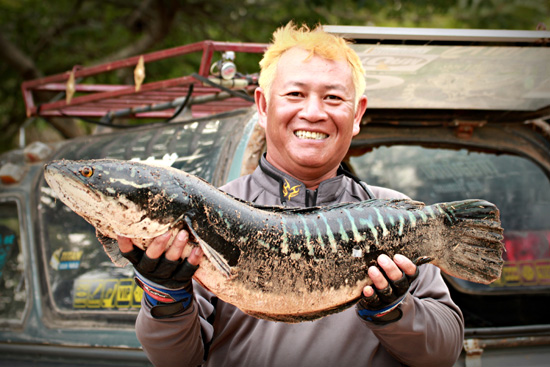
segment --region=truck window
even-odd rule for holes
[[[134,285],[132,267],[119,268],[114,266],[104,251],[95,234],[95,229],[82,218],[74,213],[59,200],[51,196],[51,190],[46,184],[42,189],[40,213],[44,231],[46,247],[42,248],[43,263],[46,270],[45,274],[50,292],[50,301],[53,307],[58,312],[83,311],[99,311],[103,312],[124,310],[132,313],[139,309],[142,294],[140,288]]]
[[[351,158],[350,164],[361,179],[372,185],[388,187],[402,192],[412,198],[430,204],[472,198],[485,199],[496,204],[500,211],[504,237],[505,251],[503,255],[505,262],[501,278],[490,285],[481,285],[445,276],[448,281],[460,295],[454,298],[470,297],[473,309],[476,297],[493,296],[492,300],[517,298],[520,303],[522,295],[530,295],[522,301],[537,295],[547,294],[550,289],[550,215],[550,180],[540,167],[526,158],[505,154],[496,155],[488,153],[470,152],[466,150],[430,149],[417,146],[394,145],[387,147],[379,147],[364,155]],[[502,322],[511,324],[525,322],[527,308],[518,307],[508,311],[507,320],[495,320],[488,309],[480,324],[496,324]],[[518,320],[513,321],[515,312]],[[484,305],[491,303],[484,300]]]
[[[133,266],[117,267],[110,260],[96,236],[95,228],[71,210],[57,198],[46,182],[42,180],[40,187],[40,196],[41,204],[39,214],[42,245],[41,246],[43,266],[46,270],[46,283],[54,310],[65,315],[76,315],[114,312],[117,317],[125,313],[132,315],[137,313],[141,303],[142,291],[133,280]],[[125,160],[155,160],[157,164],[165,164],[199,176],[209,181],[215,180],[216,169],[223,164],[219,161],[230,162],[231,157],[226,149],[228,140],[236,147],[240,135],[236,133],[246,121],[238,120],[241,115],[229,114],[226,120],[216,119],[200,119],[195,122],[182,124],[166,124],[166,126],[133,130],[120,134],[109,134],[99,137],[88,137],[80,144],[67,145],[58,155],[66,159],[82,159],[111,158]]]
[[[7,323],[20,322],[23,317],[27,299],[26,293],[25,266],[23,252],[21,248],[20,229],[20,223],[18,215],[18,209],[16,201],[0,201],[0,323]]]

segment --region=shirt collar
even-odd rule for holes
[[[260,180],[259,184],[272,194],[280,196],[281,204],[293,207],[302,207],[318,205],[326,205],[335,202],[341,195],[345,188],[342,180],[345,179],[345,175],[339,175],[321,182],[319,186],[316,190],[308,190],[304,184],[292,176],[280,171],[268,162],[264,154],[261,158],[260,165],[257,171],[266,175],[266,180]]]

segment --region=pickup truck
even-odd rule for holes
[[[465,318],[464,350],[455,366],[547,366],[550,354],[550,193],[550,31],[494,31],[325,26],[328,31],[351,38],[367,72],[367,95],[370,102],[359,133],[353,140],[344,164],[367,183],[393,188],[427,204],[476,197],[494,202],[500,209],[504,231],[505,263],[501,279],[489,285],[479,285],[444,275],[446,281]],[[198,75],[142,85],[141,89],[123,85],[105,86],[78,83],[73,101],[61,100],[35,107],[31,94],[41,90],[63,90],[70,75],[66,73],[22,85],[29,116],[99,117],[110,123],[114,105],[118,117],[170,120],[107,132],[51,144],[34,143],[0,156],[0,360],[0,366],[120,366],[150,366],[134,334],[134,324],[143,292],[134,284],[132,267],[116,268],[110,261],[95,236],[95,229],[58,200],[43,179],[43,164],[56,158],[77,159],[108,158],[158,161],[201,177],[217,186],[254,170],[265,147],[265,136],[250,101],[242,91],[235,93],[220,76],[208,78],[213,52],[261,52],[266,45],[238,45],[208,42],[184,47],[183,53],[199,51],[210,54]],[[77,70],[76,79],[109,69],[140,65],[137,57],[106,66]],[[240,88],[247,92],[254,88],[254,77],[248,76]],[[145,62],[154,62],[157,53],[145,55]],[[178,110],[178,103],[187,100],[190,104]],[[208,82],[220,83],[221,92]],[[139,107],[130,103],[141,96]],[[175,90],[186,98],[175,99]]]

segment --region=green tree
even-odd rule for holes
[[[268,42],[274,29],[292,20],[312,26],[318,23],[327,24],[415,27],[464,28],[534,29],[539,22],[550,24],[550,2],[542,0],[435,0],[429,1],[335,0],[205,0],[58,0],[54,1],[32,0],[0,0],[0,61],[0,132],[0,152],[16,147],[19,128],[26,122],[24,102],[20,90],[22,81],[68,71],[76,65],[88,66],[207,39],[223,41]],[[26,129],[30,140],[39,139],[43,140],[68,138],[92,132],[90,125],[75,120],[55,118],[47,121],[40,119],[33,120]],[[196,71],[196,59],[153,67],[146,72],[159,79]],[[118,72],[103,76],[103,82],[113,82],[129,76]],[[38,97],[44,102],[56,96],[45,93]]]

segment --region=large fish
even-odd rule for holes
[[[375,200],[301,209],[260,206],[233,198],[198,177],[176,169],[135,162],[109,160],[71,161],[63,160],[49,163],[45,168],[45,178],[61,200],[95,227],[108,253],[115,264],[126,265],[115,242],[116,234],[133,238],[150,239],[169,231],[176,233],[181,228],[187,229],[206,255],[194,278],[221,299],[256,317],[285,322],[297,322],[319,318],[351,306],[360,298],[363,287],[372,283],[367,274],[367,268],[375,263],[381,252],[392,256],[398,252],[413,260],[428,259],[446,273],[470,281],[487,284],[499,278],[502,267],[502,233],[498,209],[491,203],[481,200],[469,200],[429,205],[409,200]],[[140,246],[147,247],[147,239]]]

